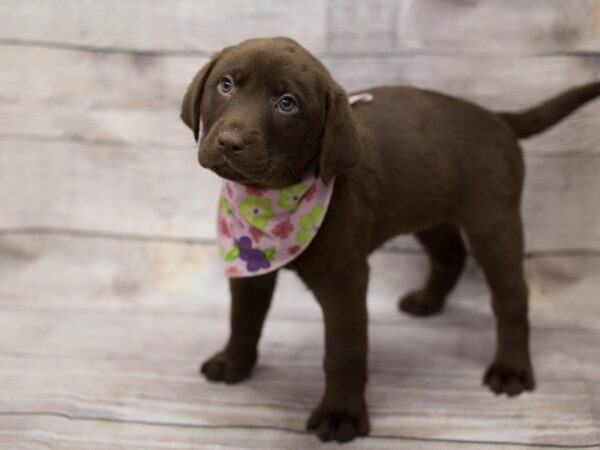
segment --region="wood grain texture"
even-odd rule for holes
[[[0,417],[0,443],[7,448],[17,448],[29,450],[47,449],[76,450],[83,448],[91,450],[129,450],[133,449],[180,450],[194,450],[205,448],[221,448],[266,449],[275,447],[279,450],[294,450],[314,447],[313,438],[300,431],[295,430],[271,428],[258,428],[246,426],[217,427],[185,426],[162,424],[158,426],[142,423],[111,423],[101,419],[77,418],[75,420],[62,417],[25,415],[21,417]],[[371,450],[444,450],[480,449],[512,450],[529,448],[523,445],[499,444],[488,444],[480,442],[464,442],[440,439],[422,439],[406,437],[382,436],[357,443],[349,443],[343,448]],[[2,432],[1,428],[18,430],[20,434]],[[544,446],[544,448],[565,448],[561,447]],[[591,448],[583,446],[572,448]]]
[[[98,236],[0,235],[0,275],[6,283],[0,284],[0,305],[14,306],[14,296],[20,296],[19,305],[23,311],[43,309],[55,313],[63,311],[83,312],[87,311],[116,312],[134,315],[140,306],[147,315],[151,313],[159,317],[163,314],[185,315],[197,312],[196,306],[202,307],[202,313],[211,316],[228,313],[228,285],[214,245],[151,241],[119,240]],[[597,259],[593,257],[548,255],[526,259],[526,273],[532,292],[532,309],[539,319],[550,325],[559,322],[576,328],[584,316],[584,323],[600,324],[600,302],[595,302],[594,283],[600,275]],[[369,288],[370,318],[375,323],[397,324],[398,316],[390,316],[390,308],[403,293],[420,285],[427,270],[427,258],[421,253],[402,254],[381,251],[371,257],[370,263],[374,276]],[[295,275],[284,270],[272,315],[302,321],[320,317],[317,305]],[[480,320],[491,321],[487,299],[488,293],[479,270],[473,263],[467,267],[466,283],[460,283],[452,299],[478,299],[467,304],[469,309],[477,310]],[[405,322],[416,324],[420,323],[407,318]],[[61,268],[59,277],[55,270],[65,262]],[[462,322],[458,313],[453,319]]]
[[[0,74],[0,91],[6,93],[0,103],[0,141],[3,149],[0,168],[1,204],[8,205],[1,217],[3,227],[46,226],[207,239],[214,235],[214,203],[219,188],[215,176],[197,169],[191,134],[180,121],[178,115],[180,97],[193,73],[206,59],[174,57],[84,53],[47,49],[11,47],[1,53],[0,62],[15,69]],[[345,84],[357,89],[375,82],[387,84],[405,83],[436,89],[467,98],[493,108],[513,109],[532,105],[568,87],[593,79],[598,68],[596,59],[565,57],[481,59],[421,56],[416,58],[373,58],[367,66],[358,60],[331,58],[325,61]],[[583,212],[600,208],[598,201],[597,155],[600,150],[596,123],[600,114],[600,103],[591,103],[550,132],[524,143],[529,167],[525,198],[529,248],[535,250],[554,248],[599,248],[600,224],[597,217]],[[481,75],[475,79],[470,76],[473,70]]]
[[[66,228],[189,239],[215,240],[216,206],[220,190],[220,181],[214,174],[198,167],[194,150],[169,151],[160,147],[123,147],[111,145],[90,145],[84,142],[42,142],[13,140],[3,142],[3,150],[0,154],[0,204],[4,205],[0,229],[39,227]],[[574,157],[565,152],[561,156],[539,157],[533,153],[526,153],[528,176],[525,187],[523,215],[525,220],[528,251],[561,251],[577,249],[600,250],[600,222],[596,214],[585,213],[600,210],[600,201],[597,194],[600,190],[600,157]],[[395,242],[396,247],[405,247],[405,239]]]
[[[287,35],[298,40],[316,53],[431,53],[485,55],[496,54],[537,54],[599,51],[600,39],[595,12],[598,0],[509,0],[379,0],[366,3],[361,0],[310,0],[299,2],[288,0],[229,0],[214,2],[183,0],[164,2],[125,0],[68,2],[21,0],[17,8],[13,2],[1,2],[0,15],[3,19],[0,36],[3,41],[91,48],[108,51],[160,52],[186,54],[209,54],[224,45],[230,45],[247,38],[261,36]]]
[[[0,349],[0,443],[13,445],[20,439],[30,444],[15,448],[70,448],[88,441],[91,448],[123,448],[136,442],[142,448],[153,448],[150,443],[155,438],[160,448],[184,448],[218,443],[235,447],[298,448],[314,446],[314,437],[304,433],[301,426],[309,409],[318,401],[322,380],[322,325],[317,305],[292,274],[285,274],[264,334],[260,364],[250,382],[234,387],[209,384],[196,374],[197,362],[220,347],[226,337],[226,284],[216,280],[214,257],[197,257],[195,284],[182,283],[180,269],[168,273],[157,269],[157,261],[165,256],[186,266],[190,258],[177,258],[177,251],[215,254],[214,247],[147,243],[75,238],[5,237],[0,240],[0,328],[4,331]],[[422,322],[396,312],[395,297],[418,278],[425,262],[410,256],[381,254],[372,259],[373,275],[370,293],[371,327],[369,400],[375,436],[355,443],[355,448],[451,448],[456,445],[483,446],[490,442],[507,443],[506,448],[525,448],[529,445],[586,447],[599,443],[599,420],[594,411],[600,401],[592,385],[600,380],[600,369],[592,355],[598,355],[600,320],[582,306],[593,306],[593,297],[586,297],[579,310],[568,307],[574,292],[565,291],[553,301],[533,296],[533,354],[540,386],[535,394],[511,400],[495,398],[480,385],[480,376],[493,350],[493,323],[481,277],[472,268],[461,284],[444,315]],[[598,274],[598,267],[585,264],[574,259],[578,272],[590,279]],[[542,291],[546,282],[538,278],[536,292]]]
[[[7,67],[0,75],[0,137],[8,135],[74,139],[121,144],[163,146],[167,149],[193,146],[191,134],[179,119],[179,111],[182,95],[193,76],[208,59],[204,57],[192,58],[121,54],[102,54],[10,46],[0,51],[0,65]],[[597,79],[600,73],[599,58],[579,56],[569,56],[483,58],[432,56],[402,57],[384,57],[373,55],[365,58],[324,58],[323,62],[348,91],[367,89],[372,86],[406,84],[433,89],[468,99],[492,109],[517,109],[529,107],[571,87]],[[592,103],[544,136],[533,140],[529,147],[542,153],[573,152],[598,152],[596,123],[600,114],[599,103]]]
[[[228,290],[214,246],[214,215],[219,183],[215,176],[198,168],[191,134],[179,120],[179,102],[188,82],[214,51],[249,37],[288,34],[317,54],[345,88],[351,91],[383,84],[411,84],[460,96],[494,109],[525,108],[562,90],[600,77],[600,0],[306,0],[195,1],[111,0],[95,1],[21,0],[0,2],[0,360],[0,449],[98,450],[232,448],[281,449],[314,448],[317,440],[303,430],[303,420],[319,399],[322,386],[322,322],[316,302],[292,273],[282,274],[262,344],[260,363],[251,382],[230,388],[207,383],[196,373],[199,362],[221,347],[227,334]],[[371,374],[368,395],[374,435],[344,446],[349,449],[508,449],[600,447],[600,265],[599,101],[581,110],[550,132],[524,143],[528,170],[523,208],[529,250],[525,268],[531,294],[532,348],[539,390],[514,400],[496,399],[480,385],[480,377],[493,352],[493,326],[488,292],[478,268],[470,262],[443,315],[422,322],[397,313],[396,302],[402,293],[421,284],[428,262],[411,238],[403,237],[372,257],[369,293]]]

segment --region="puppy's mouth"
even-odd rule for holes
[[[227,162],[222,163],[207,168],[212,171],[220,177],[233,181],[245,184],[249,184],[253,182],[252,181],[235,169]]]
[[[273,176],[277,171],[271,162],[267,159],[263,162],[256,162],[251,166],[243,166],[220,154],[216,161],[212,160],[208,161],[200,156],[199,161],[201,166],[212,171],[220,177],[236,182],[248,185],[260,187],[267,187]]]

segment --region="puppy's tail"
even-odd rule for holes
[[[514,132],[518,138],[527,138],[541,132],[554,125],[585,103],[600,95],[600,82],[595,82],[572,89],[565,92],[530,109],[519,112],[500,112],[499,114],[506,122]]]

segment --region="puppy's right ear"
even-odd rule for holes
[[[200,112],[201,98],[205,83],[212,69],[220,56],[220,53],[216,53],[208,63],[204,65],[200,71],[198,72],[189,86],[183,98],[181,110],[181,118],[186,125],[193,130],[196,142],[198,142],[200,125]]]

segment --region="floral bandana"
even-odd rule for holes
[[[265,189],[252,187],[224,179],[220,200],[218,215],[218,240],[220,253],[225,263],[225,274],[230,277],[249,277],[271,272],[288,264],[306,249],[315,236],[323,221],[332,196],[335,179],[326,186],[321,180],[317,170],[308,175],[299,183],[280,189]],[[362,93],[347,98],[351,105],[357,102],[371,102],[372,94]]]
[[[225,263],[225,274],[230,277],[243,277],[254,276],[273,271],[286,265],[304,251],[313,239],[324,219],[333,191],[334,179],[326,186],[316,173],[311,173],[300,182],[282,189],[265,189],[251,187],[224,179],[218,214],[218,235],[219,249]]]

